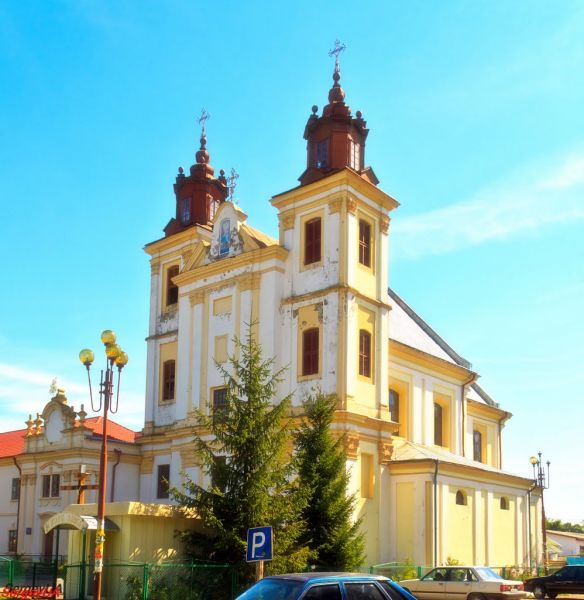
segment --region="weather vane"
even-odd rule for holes
[[[335,72],[339,72],[340,67],[339,64],[339,54],[347,48],[346,44],[341,43],[339,39],[336,39],[334,48],[330,50],[328,54],[330,57],[335,56]]]
[[[227,179],[227,186],[229,190],[229,199],[232,203],[233,201],[234,194],[237,183],[237,179],[239,178],[239,174],[238,174],[233,167],[230,172],[230,175]]]
[[[205,133],[205,124],[208,119],[210,119],[211,115],[203,108],[201,111],[201,115],[198,120],[198,123],[201,124],[202,128],[202,135],[206,134]]]

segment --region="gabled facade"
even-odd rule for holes
[[[82,474],[88,488],[84,493],[86,503],[96,502],[95,486],[98,478],[101,442],[102,417],[88,418],[83,406],[77,412],[68,402],[63,390],[58,390],[34,421],[29,415],[26,429],[0,433],[0,553],[51,557],[56,552],[61,555],[67,555],[68,531],[60,532],[58,548],[55,531],[44,532],[44,526],[47,521],[70,505],[80,501],[79,481]],[[136,433],[110,420],[109,427],[109,466],[108,470],[109,490],[108,500],[129,500],[138,496],[138,474],[141,462],[140,449],[135,443]]]

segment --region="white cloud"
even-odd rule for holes
[[[426,213],[401,219],[395,217],[392,227],[392,247],[397,258],[417,258],[425,255],[440,254],[483,243],[495,239],[504,239],[523,231],[534,230],[555,223],[568,222],[584,218],[584,154],[577,154],[543,165],[534,165],[516,172],[504,180],[481,190],[468,200]]]
[[[41,412],[50,398],[49,388],[54,376],[50,373],[5,363],[0,363],[0,414],[2,418],[0,430],[4,431],[24,428],[24,422],[30,414]],[[126,389],[122,386],[120,396],[120,411],[112,417],[116,422],[136,430],[141,429],[144,421],[144,395],[131,389]],[[82,385],[60,377],[57,381],[58,387],[64,388],[69,405],[79,408],[83,404],[90,416],[94,416],[91,406],[87,384]],[[98,402],[98,389],[97,382],[93,382],[94,401]]]

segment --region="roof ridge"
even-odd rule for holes
[[[388,287],[388,294],[425,333],[449,356],[459,365],[471,370],[472,368],[472,364],[456,352],[436,331],[413,310],[395,291]]]

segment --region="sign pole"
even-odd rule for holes
[[[264,562],[265,561],[261,560],[256,562],[256,581],[260,581],[264,576]]]

